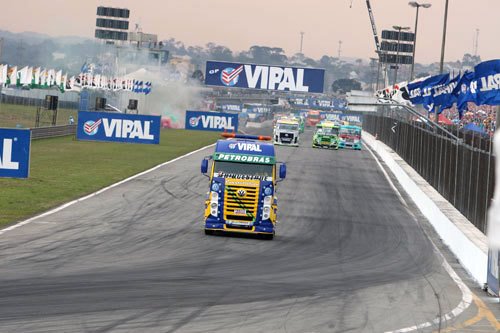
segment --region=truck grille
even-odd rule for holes
[[[294,137],[294,134],[292,133],[280,133],[280,138],[281,142],[286,143],[291,143]]]
[[[254,222],[257,212],[259,193],[259,180],[244,180],[228,179],[226,181],[225,192],[224,215],[224,220],[247,222]]]

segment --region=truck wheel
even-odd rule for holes
[[[205,231],[204,229],[205,235],[214,235],[214,230],[205,229]]]

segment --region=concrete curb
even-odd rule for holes
[[[422,213],[426,217],[447,246],[451,249],[462,265],[481,287],[486,283],[487,274],[488,252],[487,237],[474,226],[399,156],[386,145],[363,130],[363,140],[370,148],[376,152],[395,176],[398,181]]]

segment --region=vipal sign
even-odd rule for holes
[[[28,178],[29,174],[30,158],[31,130],[9,129],[0,129],[0,177],[15,178]]]
[[[236,132],[238,129],[238,115],[234,114],[214,112],[190,111],[186,111],[185,125],[185,129],[194,130],[221,131]]]
[[[269,90],[322,93],[324,84],[324,69],[319,69],[273,66],[267,65],[245,64],[209,61],[206,64],[205,85]]]
[[[78,117],[77,140],[98,141],[127,142],[130,143],[155,144],[159,144],[161,119],[160,116],[139,115],[101,112],[92,112],[80,111]]]

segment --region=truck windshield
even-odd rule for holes
[[[318,114],[310,114],[309,113],[308,118],[313,119],[319,119],[320,117],[320,115]]]
[[[253,179],[268,180],[272,180],[273,170],[273,165],[267,164],[257,164],[245,163],[233,162],[215,161],[214,170],[214,177],[230,178]]]
[[[290,124],[278,124],[278,129],[283,130],[297,131],[298,129],[298,125]]]
[[[360,136],[360,130],[356,129],[348,128],[341,128],[340,133],[340,134],[344,134],[354,136]]]
[[[339,132],[338,128],[330,127],[324,127],[322,128],[318,128],[317,132],[318,134],[329,135],[337,135]]]

